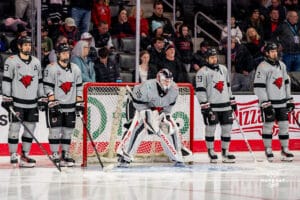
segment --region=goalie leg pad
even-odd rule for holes
[[[142,118],[144,122],[146,128],[152,132],[157,133],[161,130],[160,129],[159,126],[161,121],[161,117],[159,115],[158,111],[154,110],[155,111],[149,110],[144,110],[139,112],[141,120]]]
[[[11,122],[9,125],[8,138],[8,142],[10,153],[14,153],[17,152],[18,145],[19,139],[19,131],[21,127],[21,124],[18,122]]]

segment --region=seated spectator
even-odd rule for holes
[[[121,8],[118,13],[118,16],[114,17],[112,20],[111,29],[111,33],[112,37],[121,38],[132,36],[133,36],[133,32],[131,30],[130,26],[128,22],[127,12],[125,8]]]
[[[189,29],[187,25],[186,24],[182,24],[179,29],[179,34],[180,36],[175,39],[175,43],[176,49],[177,49],[179,54],[187,72],[190,72],[192,60],[193,50],[193,44],[191,36],[189,34]]]
[[[153,22],[152,20],[152,34],[151,32],[150,37],[151,39],[159,37],[162,38],[164,38],[164,42],[167,44],[168,43],[173,43],[173,38],[168,37],[166,34],[164,34],[163,24],[160,22],[154,20]]]
[[[66,18],[64,24],[60,26],[59,31],[59,35],[63,35],[64,36],[68,39],[68,43],[71,49],[73,49],[74,46],[79,39],[79,33],[76,25],[74,19],[69,17],[70,18]]]
[[[138,74],[139,74],[138,82],[144,82],[145,80],[157,78],[156,77],[157,72],[156,67],[153,66],[149,63],[150,59],[150,55],[148,51],[146,50],[144,50],[140,52],[140,62]],[[133,76],[132,82],[136,82],[136,71],[134,70],[132,74],[133,74],[132,78]]]
[[[193,54],[192,65],[193,63],[193,69],[196,71],[198,71],[201,67],[205,65],[206,61],[205,60],[205,56],[207,51],[209,47],[209,43],[206,41],[204,41],[200,43],[200,48],[197,52]]]
[[[144,12],[142,8],[141,7],[140,14],[140,45],[142,49],[146,49],[149,44],[150,44],[150,40],[148,35],[149,31],[149,28],[148,21],[144,16]],[[134,6],[133,5],[130,16],[128,17],[128,21],[130,25],[132,33],[135,34],[136,34],[136,7]]]
[[[179,30],[180,26],[184,23],[180,22],[176,22],[174,25],[175,31],[175,37],[180,37]]]
[[[255,69],[262,60],[263,62],[264,56],[262,51],[265,44],[265,43],[257,32],[255,28],[251,27],[247,29],[246,36],[246,46],[252,56],[254,60],[254,63]]]
[[[41,65],[42,63],[42,69],[44,69],[49,63],[50,65],[49,56],[49,55],[53,48],[53,43],[51,38],[49,37],[48,36],[48,28],[44,26],[42,26],[41,31],[41,40],[42,56]]]
[[[259,9],[255,8],[254,8],[251,13],[249,18],[248,18],[242,23],[241,28],[244,33],[246,33],[248,28],[252,27],[256,29],[257,33],[259,34],[262,39],[264,35],[263,29],[264,30],[263,24],[260,17],[260,13]]]
[[[0,52],[4,52],[8,51],[9,47],[9,43],[5,35],[6,34],[0,33]]]
[[[169,38],[173,38],[175,37],[175,33],[171,22],[168,18],[164,17],[163,14],[164,10],[162,1],[155,0],[153,6],[153,14],[148,19],[149,27],[149,31],[152,31],[153,33],[152,23],[153,25],[152,21],[160,22],[163,26],[163,29],[164,37]]]
[[[94,0],[93,5],[93,7],[91,13],[92,20],[93,24],[93,27],[98,27],[101,21],[103,21],[107,23],[108,24],[108,28],[110,28],[111,24],[111,12],[110,8],[105,2],[105,0]]]
[[[163,68],[167,68],[168,69],[172,72],[173,76],[175,82],[182,83],[186,82],[185,83],[189,82],[187,73],[183,64],[176,56],[175,58],[175,46],[172,44],[167,44],[165,48],[165,57],[161,63],[158,67],[157,70],[159,70]]]
[[[239,27],[236,23],[236,20],[234,16],[231,16],[231,36],[235,38],[238,43],[242,43],[241,42],[243,38],[243,36],[242,32]],[[228,33],[227,26],[225,26],[221,34],[221,40],[228,36]]]
[[[231,85],[232,91],[250,91],[252,87],[252,84],[254,76],[254,63],[253,58],[246,47],[242,44],[240,44],[234,39],[236,38],[232,38],[231,41],[231,56],[232,72],[232,78]],[[223,50],[226,55],[227,49],[227,38],[223,38],[221,42],[223,46]]]
[[[115,49],[112,43],[112,39],[110,34],[109,31],[107,22],[101,21],[100,21],[98,26],[95,30],[94,28],[92,35],[93,34],[95,41],[95,46],[98,48],[106,47],[109,50],[113,50]]]
[[[93,62],[94,62],[98,59],[96,47],[95,49],[95,42],[93,37],[90,33],[86,32],[85,32],[81,34],[81,36],[80,40],[87,41],[90,48],[89,50],[88,59]]]
[[[11,41],[10,44],[10,49],[13,54],[17,54],[19,52],[18,43],[17,45],[18,38],[24,36],[28,36],[28,32],[27,31],[23,25],[20,24],[16,27],[18,27],[17,34],[16,38]]]
[[[82,81],[85,82],[95,82],[96,80],[94,67],[94,63],[89,60],[88,61],[88,57],[90,46],[89,48],[88,42],[81,40],[77,42],[72,51],[72,53],[71,62],[75,64],[80,68],[82,75]]]
[[[271,4],[268,8],[269,12],[270,13],[272,9],[277,9],[279,12],[279,21],[281,21],[281,22],[285,20],[286,18],[287,11],[285,7],[281,4],[281,0],[271,0]]]
[[[267,19],[266,20],[264,28],[264,39],[265,41],[269,41],[273,36],[273,34],[279,26],[282,23],[279,20],[279,11],[276,9],[272,9],[269,14],[270,17]]]
[[[150,64],[156,67],[161,66],[161,63],[165,56],[164,47],[165,45],[164,38],[160,37],[156,37],[152,40],[152,44],[148,49],[148,50],[150,54]]]
[[[121,80],[120,71],[115,62],[114,61],[109,59],[109,52],[107,48],[103,47],[98,50],[98,58],[95,62],[95,67],[94,65],[96,77],[96,82],[118,82]]]

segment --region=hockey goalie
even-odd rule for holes
[[[151,79],[146,81],[141,84],[134,87],[133,92],[129,92],[135,111],[134,116],[128,129],[119,145],[117,150],[118,162],[118,167],[128,167],[133,160],[133,156],[137,149],[145,134],[152,134],[158,137],[167,156],[175,163],[174,166],[179,167],[184,167],[183,156],[191,156],[191,151],[183,146],[181,142],[179,130],[174,120],[171,115],[171,111],[176,102],[179,93],[178,88],[175,82],[173,82],[173,74],[167,69],[161,69],[157,74],[156,79]]]

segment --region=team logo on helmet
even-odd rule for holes
[[[21,82],[24,86],[26,89],[30,84],[31,86],[32,79],[33,81],[33,76],[27,75],[23,76],[20,80]]]
[[[278,78],[272,83],[277,86],[279,90],[282,86],[283,80],[283,78],[281,77]]]
[[[64,92],[66,94],[68,94],[71,89],[72,86],[72,82],[65,82],[61,84],[60,87]]]
[[[219,81],[215,84],[214,88],[220,92],[221,94],[223,92],[224,86],[224,81]]]

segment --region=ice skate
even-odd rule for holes
[[[273,162],[274,158],[274,154],[272,153],[272,149],[270,148],[266,148],[265,153],[266,156],[268,161],[271,162]]]
[[[59,164],[60,164],[61,167],[73,167],[75,163],[75,161],[72,157],[71,159],[69,152],[63,151],[62,152],[62,156]]]
[[[225,163],[235,163],[236,157],[232,154],[229,153],[227,149],[222,149],[222,162]]]
[[[10,163],[15,167],[17,166],[18,162],[18,154],[16,153],[11,153],[10,159]]]
[[[175,161],[174,167],[186,167],[186,165],[182,162],[177,161],[176,163]]]
[[[217,153],[216,155],[213,149],[208,149],[208,155],[210,159],[210,163],[217,163],[217,159],[218,159]]]
[[[53,153],[51,157],[51,158],[55,163],[59,163],[60,161],[60,157],[58,152],[53,152]]]
[[[193,163],[193,155],[191,151],[192,150],[190,150],[184,146],[182,146],[181,151],[184,161],[185,162],[191,164]]]
[[[287,149],[289,148],[283,148],[281,152],[281,161],[292,162],[294,157],[294,155]]]
[[[20,167],[26,167],[31,168],[35,167],[36,163],[36,161],[28,156],[28,153],[24,152],[23,152],[21,156],[20,163]]]

